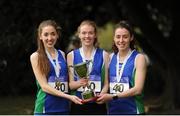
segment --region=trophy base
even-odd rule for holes
[[[98,98],[97,97],[94,92],[95,91],[88,90],[84,91],[81,95],[82,95],[82,100],[83,98],[82,103],[92,102],[90,101],[94,101]]]
[[[98,97],[96,95],[95,97],[87,99],[82,100],[81,103],[85,104],[86,103],[94,101],[96,101]]]

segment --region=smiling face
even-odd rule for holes
[[[114,38],[114,42],[119,51],[124,51],[129,49],[130,47],[130,43],[133,39],[130,34],[128,30],[125,28],[117,28],[115,31]]]
[[[83,24],[85,25],[80,26],[79,31],[79,37],[82,43],[82,45],[88,46],[92,46],[94,43],[96,37],[95,28],[92,26],[87,24]]]
[[[58,36],[58,34],[56,30],[53,26],[49,25],[45,26],[44,26],[41,31],[40,36],[39,34],[40,38],[38,39],[42,40],[43,43],[45,48],[50,48],[54,47],[55,44],[57,40]]]

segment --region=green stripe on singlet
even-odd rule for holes
[[[42,91],[42,89],[37,81],[36,82],[38,90],[36,96],[37,97],[35,102],[35,106],[34,113],[44,113],[45,112],[44,109],[45,96],[46,96],[45,92]]]
[[[135,100],[137,108],[138,113],[141,114],[145,112],[144,109],[143,97],[144,93],[143,93],[140,95],[135,96]],[[136,70],[135,69],[132,76],[133,80],[131,83],[134,88],[135,82],[135,78],[138,78],[134,75],[136,74]]]
[[[102,87],[104,85],[105,77],[105,65],[103,64],[101,71],[101,79]]]

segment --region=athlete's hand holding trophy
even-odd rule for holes
[[[89,79],[89,76],[90,72],[88,70],[90,62],[91,63],[92,63],[91,59],[90,61],[83,62],[72,66],[69,66],[74,69],[75,74],[81,79],[83,78],[84,79]],[[92,101],[97,99],[97,97],[94,91],[95,90],[93,90],[89,87],[89,83],[87,86],[83,87],[83,91],[81,95],[83,100],[82,99],[82,103],[84,103]]]

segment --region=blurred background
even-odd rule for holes
[[[99,46],[107,51],[111,52],[113,33],[113,25],[121,20],[129,20],[133,27],[135,32],[135,36],[137,40],[137,49],[145,53],[149,59],[149,63],[146,81],[144,91],[144,97],[146,113],[149,114],[180,114],[180,70],[180,56],[179,54],[180,46],[178,42],[179,17],[177,1],[169,0],[1,0],[0,3],[0,114],[4,115],[9,114],[33,114],[34,103],[36,92],[35,78],[31,67],[29,57],[36,49],[36,31],[39,24],[42,20],[51,19],[55,20],[62,28],[62,33],[60,41],[58,41],[57,47],[68,53],[72,46],[71,45],[76,44],[78,40],[75,35],[76,30],[81,21],[85,19],[89,19],[93,20],[97,23],[99,31],[98,36],[99,42]]]

